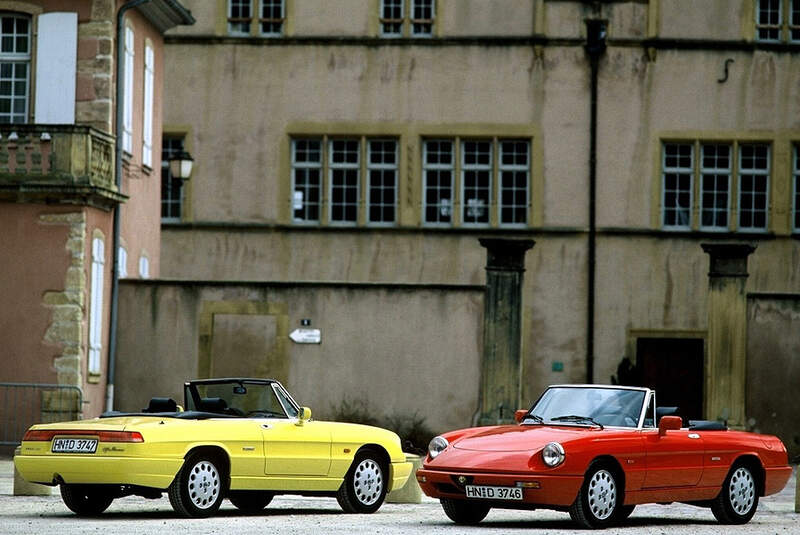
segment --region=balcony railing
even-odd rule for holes
[[[39,202],[89,204],[108,209],[127,198],[118,192],[114,178],[114,137],[88,126],[78,125],[54,125],[6,124],[0,126],[0,199],[18,202]]]

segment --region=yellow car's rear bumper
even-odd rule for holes
[[[410,475],[413,468],[413,463],[409,462],[391,462],[390,474],[391,484],[388,491],[398,490],[404,487]]]
[[[60,480],[66,483],[109,484],[136,485],[164,489],[168,487],[183,464],[183,458],[167,459],[77,455],[16,455],[14,459],[15,466],[23,478],[30,482],[45,484],[54,484]]]

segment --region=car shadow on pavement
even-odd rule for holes
[[[174,511],[165,509],[132,511],[115,511],[111,509],[95,517],[80,517],[69,512],[58,513],[50,515],[37,515],[65,520],[69,519],[82,520],[89,518],[96,520],[155,519],[181,519]],[[311,508],[287,509],[268,509],[255,513],[247,513],[233,509],[221,509],[209,518],[260,517],[300,516],[315,515],[342,515],[346,513],[333,509]],[[203,519],[185,519],[189,520],[205,520]]]
[[[513,521],[503,520],[493,521],[489,519],[483,521],[478,525],[487,528],[514,530],[518,529],[545,530],[578,530],[577,526],[571,519],[567,518],[563,520],[530,520],[522,519]],[[719,525],[714,519],[707,520],[672,518],[653,518],[643,517],[641,518],[631,518],[620,524],[613,526],[614,530],[629,528],[683,526],[700,525],[698,526]],[[452,522],[444,521],[431,524],[438,526],[456,526]]]

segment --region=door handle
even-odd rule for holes
[[[700,435],[695,433],[690,433],[689,435],[688,433],[688,438],[693,439],[699,439],[700,437]]]
[[[271,427],[271,425],[269,424],[263,424],[260,426],[264,429],[270,429]]]

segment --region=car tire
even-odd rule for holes
[[[187,456],[183,466],[168,489],[169,500],[175,512],[184,517],[202,518],[212,516],[219,508],[225,494],[225,484],[226,478],[219,461],[216,457],[202,453],[194,453]]]
[[[722,524],[745,524],[754,516],[758,505],[759,495],[756,479],[751,468],[743,463],[737,463],[731,469],[726,477],[719,494],[711,503],[711,510],[716,519]]]
[[[634,505],[622,505],[619,509],[617,517],[617,521],[623,521],[630,517],[636,506]]]
[[[62,483],[60,486],[60,493],[63,501],[68,508],[78,515],[83,516],[95,516],[100,514],[108,508],[113,500],[108,488],[92,485],[86,485],[66,484]]]
[[[228,497],[229,501],[238,509],[243,512],[251,514],[260,512],[270,503],[273,498],[274,494],[266,491],[230,491]]]
[[[595,463],[591,466],[587,472],[577,497],[569,509],[569,513],[572,519],[582,527],[592,529],[609,527],[619,520],[623,497],[623,490],[616,470],[608,465]]]
[[[490,505],[472,501],[444,498],[440,498],[440,503],[446,515],[455,523],[461,525],[476,525],[485,518],[490,510]]]
[[[337,501],[343,510],[348,513],[372,513],[378,510],[384,501],[387,491],[387,468],[381,460],[379,455],[374,450],[363,450],[358,452],[339,489],[336,494]]]

